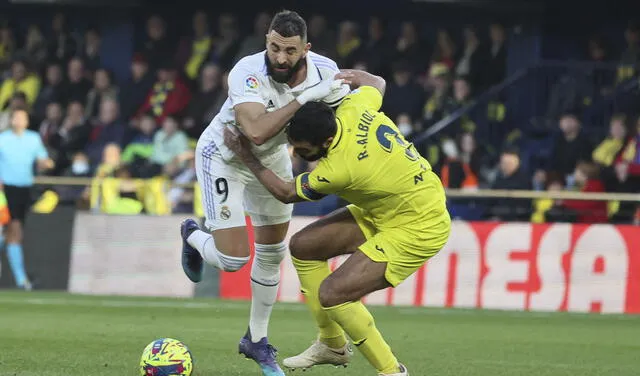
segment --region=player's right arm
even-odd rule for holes
[[[386,81],[382,77],[375,75],[369,73],[361,70],[343,69],[340,74],[337,75],[336,78],[341,78],[349,80],[351,89],[354,90],[360,87],[365,86],[369,86],[374,88],[378,90],[383,97],[386,89]]]
[[[310,173],[299,174],[294,181],[283,179],[270,169],[266,168],[252,152],[248,141],[244,135],[233,132],[230,128],[225,128],[224,133],[225,145],[234,152],[262,184],[275,198],[284,203],[291,203],[303,201],[313,201],[318,200],[329,194],[336,193],[348,185],[348,175],[345,169],[336,170],[323,158],[316,168]]]
[[[228,82],[229,88],[229,96],[233,102],[236,121],[241,132],[248,137],[251,142],[257,145],[263,144],[282,130],[300,107],[309,101],[318,100],[327,96],[340,87],[332,78],[306,90],[285,106],[272,112],[267,112],[264,100],[260,94],[260,88],[262,84],[255,73],[243,66],[236,65],[229,74]]]

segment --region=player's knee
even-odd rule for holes
[[[327,278],[321,283],[318,294],[319,301],[322,307],[326,308],[336,306],[346,302],[343,298],[341,292],[336,288],[335,284],[331,278]]]
[[[289,244],[289,249],[292,256],[293,257],[300,260],[312,260],[311,256],[310,245],[309,241],[305,237],[303,232],[298,232],[291,237]]]
[[[286,250],[286,246],[284,242],[281,242],[276,244],[255,244],[255,258],[257,263],[265,267],[279,268],[280,264],[285,256]]]
[[[228,256],[219,251],[218,256],[220,266],[224,271],[229,272],[234,272],[239,270],[245,265],[249,262],[249,256],[244,257],[240,257]]]

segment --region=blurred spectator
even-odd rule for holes
[[[31,24],[28,29],[25,42],[23,47],[19,53],[22,58],[26,59],[37,72],[41,70],[46,62],[48,57],[47,42],[39,26],[35,24]]]
[[[483,88],[484,86],[483,76],[486,65],[486,58],[481,47],[479,38],[476,29],[472,26],[467,26],[464,30],[464,43],[461,57],[457,64],[455,73],[459,76],[466,76],[472,87],[479,89]]]
[[[387,76],[389,72],[389,61],[391,57],[392,46],[386,36],[383,21],[378,17],[373,16],[369,19],[368,32],[368,38],[360,50],[360,54],[359,59],[366,63],[367,71],[374,74],[382,76]]]
[[[185,133],[179,129],[179,121],[174,117],[169,116],[163,121],[161,129],[156,132],[153,141],[153,153],[149,159],[153,163],[162,166],[162,170],[169,175],[173,175],[182,165],[184,161],[183,154],[189,150],[188,139]]]
[[[221,72],[219,66],[212,63],[207,63],[202,70],[200,77],[199,88],[197,92],[189,103],[183,125],[187,135],[191,138],[197,139],[209,124],[217,112],[215,107],[216,99],[220,92],[221,88]]]
[[[0,76],[9,67],[16,49],[16,44],[13,32],[10,27],[7,23],[3,23],[0,27]]]
[[[150,69],[154,74],[160,64],[168,59],[172,59],[175,55],[176,50],[174,42],[167,34],[165,20],[158,15],[153,15],[147,20],[146,27],[147,40],[145,42],[141,50],[145,57]]]
[[[243,57],[262,51],[265,47],[265,36],[268,32],[268,30],[272,17],[268,12],[259,12],[254,21],[253,30],[252,34],[245,37],[241,44],[240,48],[235,57],[232,63],[233,65]],[[313,47],[315,51],[315,42]]]
[[[85,68],[91,72],[95,72],[100,66],[100,59],[101,37],[100,33],[98,29],[92,27],[86,30],[82,47],[82,49],[79,55],[85,64]]]
[[[612,191],[617,192],[640,192],[640,158],[638,157],[640,144],[640,120],[638,120],[635,129],[629,131],[623,147],[617,154],[613,162],[613,167],[605,169],[605,173],[609,175],[609,185]]]
[[[422,87],[414,80],[412,80],[411,66],[405,61],[401,61],[394,64],[393,69],[393,81],[387,86],[382,107],[385,113],[391,118],[396,118],[399,114],[404,113],[408,114],[413,119],[420,118],[424,101],[424,93]]]
[[[398,128],[400,132],[405,138],[409,138],[414,132],[414,128],[411,117],[405,113],[402,113],[397,117],[396,122]]]
[[[338,65],[345,68],[351,68],[355,62],[355,60],[360,52],[361,44],[361,40],[358,35],[357,24],[351,21],[343,21],[340,25],[336,48],[338,57]]]
[[[444,115],[451,115],[464,107],[469,106],[473,103],[472,94],[472,87],[467,77],[461,76],[455,79],[453,83],[453,95],[447,101],[444,106]],[[443,133],[444,135],[454,139],[458,133],[465,132],[476,132],[476,125],[471,116],[465,115],[451,125]]]
[[[504,26],[498,23],[490,24],[489,33],[491,43],[489,47],[486,73],[487,75],[485,84],[488,86],[493,86],[499,84],[506,78],[507,70],[507,57],[506,34]]]
[[[445,66],[449,69],[453,69],[455,64],[457,49],[455,43],[453,39],[448,31],[444,29],[441,29],[437,31],[436,43],[433,54],[431,58],[431,62],[432,66],[435,64],[441,64]]]
[[[50,137],[50,147],[54,149],[57,157],[56,162],[56,173],[59,173],[69,166],[72,156],[85,149],[90,135],[91,130],[84,117],[84,109],[82,103],[75,101],[68,104],[65,118],[62,121],[62,123],[57,132]]]
[[[92,87],[92,83],[85,77],[85,69],[83,59],[76,57],[68,61],[67,75],[68,81],[66,88],[67,91],[64,98],[63,103],[68,103],[72,101],[79,101],[84,103],[88,94]]]
[[[227,72],[223,73],[221,82],[222,84],[222,89],[218,91],[214,104],[210,111],[216,114],[220,111],[225,101],[227,100],[229,87],[228,86],[228,79],[229,71],[225,71]]]
[[[599,164],[603,167],[611,167],[622,150],[625,143],[627,141],[628,133],[627,117],[621,114],[617,114],[612,117],[610,121],[610,129],[609,136],[596,147],[592,154],[593,161]]]
[[[22,92],[26,95],[27,103],[29,107],[33,105],[39,93],[41,83],[39,77],[28,70],[25,60],[15,60],[11,66],[11,77],[5,80],[0,88],[0,109],[5,109],[8,105],[11,98],[16,92]]]
[[[139,132],[125,148],[122,154],[122,162],[128,164],[133,176],[141,176],[140,168],[144,166],[153,153],[153,137],[156,130],[157,126],[153,117],[149,115],[141,116],[138,127]]]
[[[192,81],[197,79],[201,67],[208,57],[212,47],[213,39],[210,32],[208,17],[205,11],[196,11],[193,17],[192,23],[193,35],[187,38],[183,38],[180,44],[178,54],[178,63],[183,69],[185,76]]]
[[[112,143],[106,144],[101,152],[101,159],[99,159],[99,163],[94,175],[95,177],[99,178],[103,178],[108,177],[113,175],[117,168],[121,167],[121,149],[119,145]],[[90,158],[89,160],[92,165],[96,165]]]
[[[66,105],[63,101],[68,90],[63,80],[62,69],[58,63],[50,63],[46,70],[45,83],[40,92],[33,107],[33,114],[37,119],[41,119],[45,117],[46,108],[50,103],[55,102]]]
[[[562,133],[559,137],[555,138],[553,143],[548,170],[555,171],[561,174],[565,179],[574,172],[578,162],[588,162],[592,161],[593,145],[582,129],[580,121],[574,113],[568,113],[561,116],[559,123],[559,127]]]
[[[618,70],[618,82],[621,82],[633,77],[637,74],[635,66],[640,62],[640,26],[633,22],[628,25],[624,35],[626,40],[627,46],[620,58],[620,66]]]
[[[184,161],[184,153],[188,151],[188,140],[185,134],[178,127],[178,121],[173,117],[167,116],[164,121],[161,129],[157,131],[153,137],[152,154],[146,159],[142,156],[145,152],[141,150],[137,162],[135,156],[132,165],[132,171],[136,177],[145,178],[149,178],[165,174],[170,176],[178,172]]]
[[[611,70],[597,67],[587,71],[587,74],[590,79],[590,83],[593,87],[593,93],[608,94],[615,80],[614,78],[614,74]],[[604,39],[600,36],[593,36],[588,43],[588,60],[595,63],[605,63],[611,60],[610,59],[607,45]]]
[[[176,70],[171,62],[166,62],[159,67],[157,74],[157,80],[150,91],[144,103],[139,109],[137,113],[138,116],[151,112],[155,117],[156,123],[163,123],[165,116],[172,116],[180,114],[185,110],[191,99],[191,94],[188,88],[182,80],[178,78]]]
[[[11,124],[11,113],[17,110],[27,110],[28,106],[26,96],[23,92],[19,91],[12,96],[8,107],[4,111],[0,112],[0,132],[8,129]]]
[[[436,63],[431,65],[427,81],[428,98],[424,105],[423,114],[424,128],[429,127],[444,117],[445,107],[449,99],[450,90],[449,69],[445,64],[440,63]]]
[[[535,223],[554,222],[575,222],[576,218],[575,214],[562,206],[562,201],[544,198],[534,200],[534,211],[531,217],[531,222]],[[545,184],[542,188],[548,192],[559,192],[563,191],[565,187],[564,178],[559,174],[551,172],[547,177]]]
[[[117,101],[119,92],[117,87],[114,85],[112,73],[102,67],[96,71],[94,77],[94,83],[93,87],[89,92],[87,96],[85,108],[85,118],[90,119],[98,115],[100,103],[105,99],[110,99]]]
[[[403,60],[409,62],[409,70],[414,74],[419,72],[424,67],[429,55],[428,47],[424,45],[420,39],[417,28],[414,22],[408,21],[402,22],[401,32],[396,42],[395,50],[396,52],[395,60]]]
[[[237,19],[234,15],[227,13],[221,14],[218,20],[218,31],[211,52],[211,61],[215,62],[225,69],[230,69],[233,61],[240,47],[240,33],[238,29]]]
[[[308,40],[312,45],[312,50],[317,53],[330,58],[335,59],[337,58],[336,45],[336,35],[334,31],[327,27],[327,22],[325,16],[318,14],[313,14],[308,21]]]
[[[490,168],[488,158],[482,147],[478,146],[473,134],[467,132],[460,135],[455,143],[451,140],[448,140],[443,143],[443,150],[448,157],[442,168],[441,173],[441,177],[445,186],[450,188],[477,189],[486,181],[486,177]]]
[[[607,201],[573,200],[563,200],[561,206],[575,213],[578,222],[587,223],[604,223],[608,222]],[[596,164],[586,162],[579,162],[573,176],[577,188],[580,192],[587,193],[600,193],[605,192],[604,184],[600,181],[598,176],[599,170]]]
[[[516,149],[510,148],[503,151],[500,158],[499,169],[499,173],[491,188],[497,190],[527,190],[531,189],[531,185],[529,177],[522,168],[519,155]],[[531,204],[529,199],[500,199],[493,202],[489,207],[489,212],[493,217],[505,221],[511,221],[526,220],[529,216],[531,212]]]
[[[64,64],[72,57],[76,55],[77,49],[77,42],[71,34],[64,13],[58,12],[53,16],[52,23],[52,35],[46,40],[49,42],[48,47],[48,56]]]
[[[88,158],[84,153],[78,152],[72,156],[72,163],[62,171],[61,175],[67,177],[86,178],[91,176],[91,170]],[[75,204],[87,188],[82,186],[63,186],[56,186],[56,192],[59,196],[60,202],[62,204]]]
[[[131,65],[131,77],[123,86],[119,94],[122,118],[128,120],[132,118],[145,101],[155,81],[155,74],[149,71],[148,63],[142,54],[139,53],[134,55]]]
[[[38,130],[42,139],[43,143],[46,147],[50,147],[50,141],[53,135],[59,132],[63,119],[63,111],[60,103],[56,102],[52,102],[47,105],[45,118],[40,124]],[[50,152],[54,160],[56,159],[54,155]]]
[[[117,102],[113,99],[105,98],[100,105],[100,109],[98,118],[92,122],[89,140],[89,144],[85,150],[92,164],[96,164],[101,156],[106,145],[109,144],[122,145],[126,129],[126,125],[119,120],[119,107]]]

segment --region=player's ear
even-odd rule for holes
[[[307,42],[305,45],[304,50],[305,55],[311,48],[312,46],[310,42]]]
[[[322,146],[327,149],[330,147],[332,142],[333,142],[334,138],[333,136],[331,137],[330,137],[324,142]]]

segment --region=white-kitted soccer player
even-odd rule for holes
[[[231,70],[228,80],[228,97],[221,110],[200,137],[196,150],[196,163],[197,179],[201,188],[207,231],[202,231],[194,220],[188,219],[181,224],[181,235],[183,240],[182,263],[186,275],[195,283],[202,279],[203,260],[224,271],[237,271],[250,260],[250,248],[245,221],[245,212],[250,215],[255,235],[255,255],[251,269],[252,298],[249,328],[239,345],[239,352],[259,363],[264,376],[283,376],[283,372],[276,362],[276,352],[267,339],[267,329],[280,278],[280,264],[286,252],[285,238],[293,209],[290,204],[283,204],[271,195],[240,160],[224,145],[223,130],[227,127],[236,127],[254,143],[253,150],[265,166],[284,178],[292,179],[292,166],[286,146],[285,127],[296,111],[308,101],[321,101],[336,107],[349,91],[349,86],[333,78],[340,72],[335,62],[310,51],[306,23],[296,12],[282,11],[274,16],[266,36],[266,51],[242,58]]]

